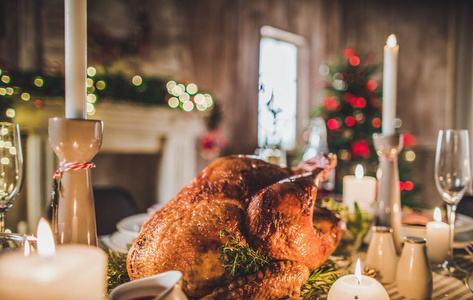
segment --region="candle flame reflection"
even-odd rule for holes
[[[30,245],[28,240],[25,240],[24,247],[24,255],[25,257],[30,255]]]
[[[354,274],[357,281],[358,285],[361,285],[362,274],[361,270],[361,266],[360,259],[358,259],[357,262],[355,270],[355,274]]]
[[[434,210],[434,212],[433,217],[435,221],[440,222],[442,221],[442,217],[441,212],[439,208],[440,207],[436,207]]]
[[[355,177],[358,179],[362,179],[364,175],[364,170],[362,165],[360,164],[359,163],[356,167],[355,172]]]
[[[37,252],[40,257],[51,257],[55,256],[55,251],[54,238],[50,227],[47,221],[43,218],[41,218],[38,225],[37,232]]]
[[[397,43],[397,42],[396,38],[394,34],[392,34],[388,37],[387,41],[387,45],[390,47],[395,47]]]

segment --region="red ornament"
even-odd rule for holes
[[[345,101],[349,103],[352,103],[354,96],[350,93],[346,93],[345,96]]]
[[[339,104],[336,97],[332,96],[330,97],[326,97],[324,101],[324,105],[327,109],[332,110],[336,110]]]
[[[414,185],[412,181],[405,181],[404,185],[405,183],[404,187],[406,191],[409,191],[413,189]]]
[[[368,80],[367,84],[366,85],[367,89],[370,91],[374,91],[377,87],[377,82],[374,80]]]
[[[350,64],[353,66],[358,66],[360,64],[360,60],[359,57],[355,56],[352,56],[349,60]]]
[[[345,124],[350,127],[354,125],[355,124],[355,120],[354,117],[350,116],[349,116],[345,118]]]
[[[335,119],[331,119],[327,121],[327,127],[332,130],[333,130],[339,127],[338,121]]]
[[[405,183],[401,181],[399,181],[399,190],[401,191],[405,189]]]
[[[416,145],[416,138],[412,135],[410,133],[406,132],[407,133],[403,133],[403,143],[404,147],[412,147]]]
[[[372,122],[372,126],[375,128],[380,128],[382,124],[382,122],[380,118],[376,117],[377,118],[373,118]]]
[[[345,48],[343,52],[346,59],[350,59],[351,57],[355,55],[355,50],[352,48]]]
[[[353,157],[358,157],[369,158],[370,154],[370,150],[368,144],[369,143],[365,140],[362,140],[352,143],[351,148],[351,150]]]

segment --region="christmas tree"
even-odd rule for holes
[[[382,119],[382,110],[381,89],[374,77],[379,70],[379,66],[373,63],[374,54],[370,53],[363,54],[354,48],[346,48],[338,64],[332,65],[322,65],[319,70],[327,79],[327,84],[324,90],[324,101],[322,106],[315,109],[312,113],[313,118],[320,116],[326,121],[327,131],[327,139],[330,152],[337,154],[338,162],[336,173],[335,193],[342,194],[342,180],[345,175],[353,175],[356,165],[360,164],[364,167],[364,175],[376,176],[379,160],[374,148],[372,134],[381,132]],[[399,166],[401,199],[402,205],[416,206],[415,197],[419,191],[419,185],[413,183],[412,174],[415,158],[415,153],[412,148],[415,144],[415,139],[411,134],[404,132],[404,147],[399,156]],[[396,120],[399,132],[402,121]]]

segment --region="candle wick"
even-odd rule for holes
[[[358,286],[359,285],[361,284],[361,280],[356,276],[355,278],[357,282]]]

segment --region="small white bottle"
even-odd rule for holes
[[[395,281],[398,260],[392,235],[393,230],[389,227],[381,226],[374,226],[372,229],[373,234],[368,248],[366,262],[366,266],[375,269],[379,276],[379,281],[382,283],[390,283]]]
[[[410,299],[430,299],[432,294],[433,284],[431,267],[426,252],[426,239],[417,237],[406,237],[404,240],[404,245],[397,269],[397,274],[396,278],[398,291],[400,295]]]

